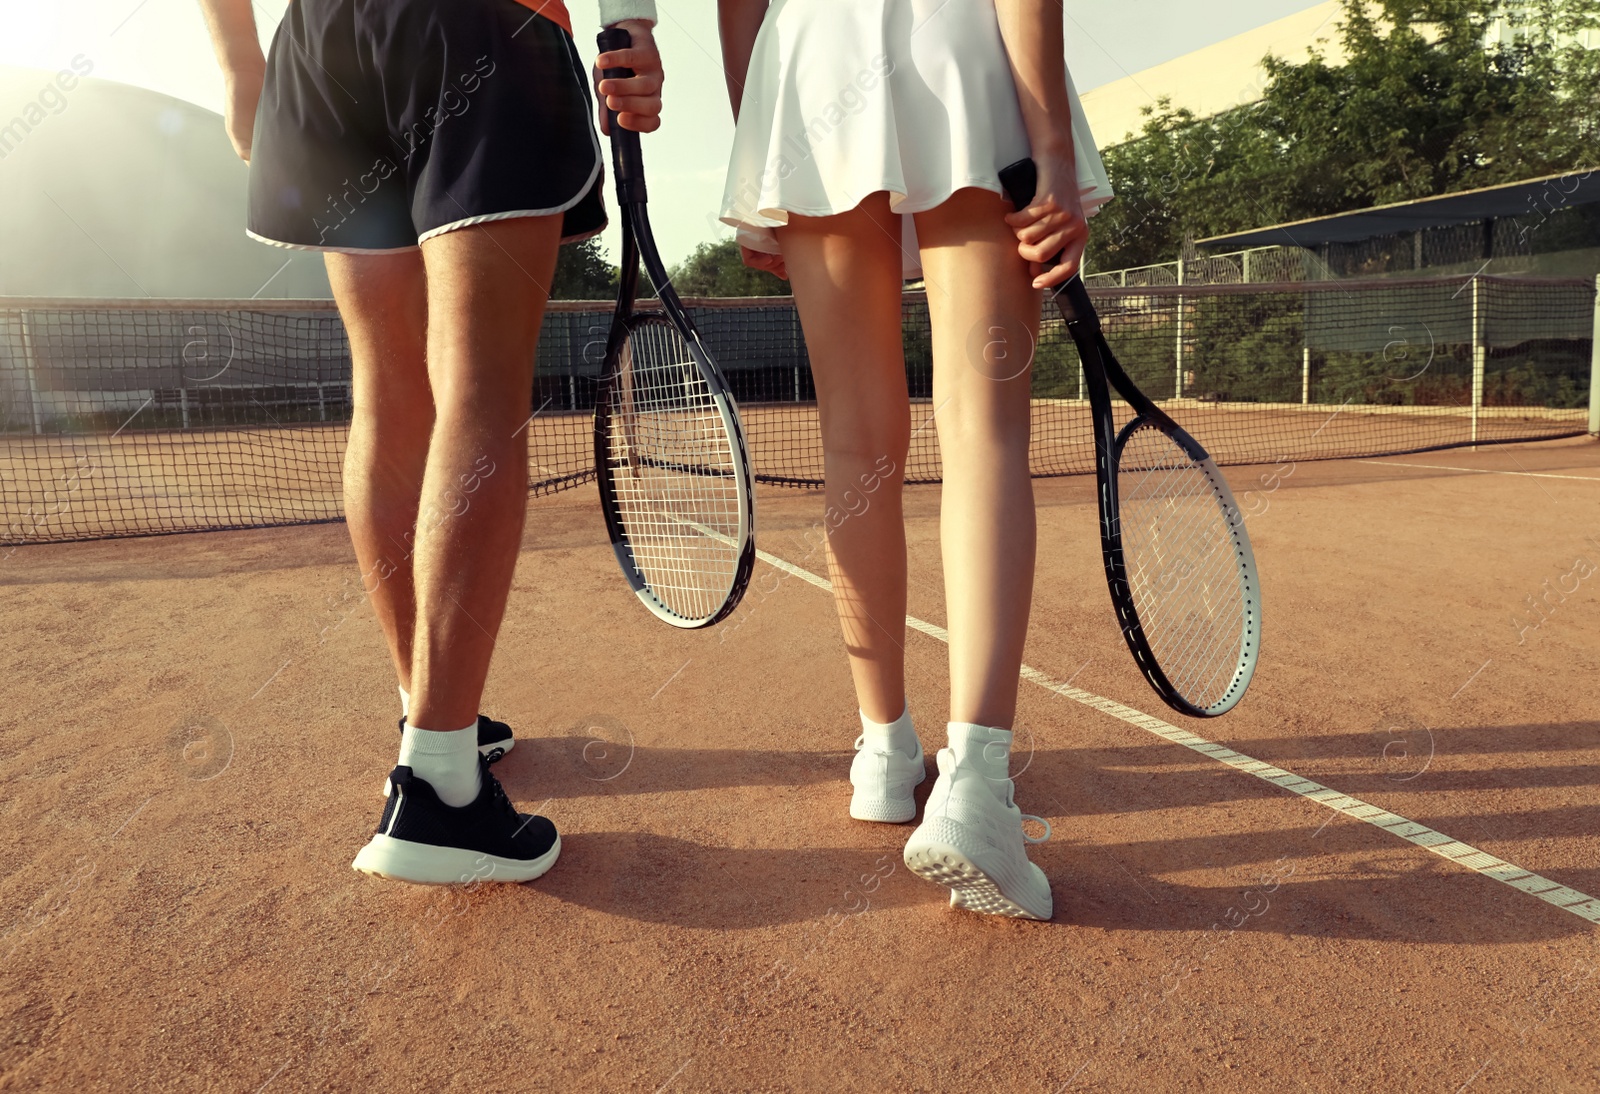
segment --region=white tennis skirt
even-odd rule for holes
[[[790,214],[824,216],[849,211],[875,192],[888,191],[892,210],[906,215],[936,207],[961,188],[976,187],[1003,194],[998,170],[1032,154],[993,0],[772,0],[754,45],[721,210],[721,220],[737,229],[739,243],[766,253],[782,253],[773,229],[786,223]],[[1069,73],[1068,88],[1080,192],[1085,214],[1091,216],[1114,195]],[[903,215],[902,234],[905,276],[921,274],[913,220]]]

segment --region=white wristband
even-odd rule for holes
[[[626,20],[640,20],[655,24],[658,19],[654,0],[600,0],[600,16],[603,26],[611,26]]]

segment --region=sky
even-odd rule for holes
[[[159,91],[219,111],[224,85],[210,49],[197,0],[0,0],[0,64],[52,69],[67,67],[80,53],[93,67],[93,75]],[[665,259],[673,264],[703,241],[724,238],[732,232],[716,222],[733,125],[724,87],[713,0],[657,0],[661,16],[657,34],[667,73],[663,130],[645,139],[645,158],[651,185],[652,218]],[[1066,58],[1081,93],[1308,7],[1317,0],[1133,0],[1112,4],[1066,0]],[[592,55],[598,0],[568,0],[581,52]],[[286,0],[255,0],[259,31],[267,41],[287,5]],[[21,104],[0,103],[0,116],[10,117]],[[603,238],[614,256],[616,229]]]

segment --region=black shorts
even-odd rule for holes
[[[261,241],[296,248],[362,253],[404,250],[454,228],[511,217],[562,214],[564,242],[596,235],[607,223],[601,198],[602,160],[586,73],[570,35],[560,26],[512,0],[292,0],[274,38],[253,135],[249,183],[248,233]]]

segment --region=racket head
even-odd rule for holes
[[[1216,717],[1237,705],[1254,675],[1261,645],[1261,595],[1255,561],[1241,512],[1226,481],[1204,449],[1170,419],[1160,413],[1136,415],[1116,436],[1111,463],[1115,519],[1106,530],[1107,568],[1113,602],[1128,646],[1152,687],[1175,710],[1198,717]]]
[[[597,476],[607,529],[624,576],[646,607],[665,622],[687,630],[709,626],[726,617],[738,603],[748,583],[754,560],[754,503],[743,434],[730,393],[686,316],[645,314],[622,317],[609,347],[605,378],[596,407],[595,435]]]

